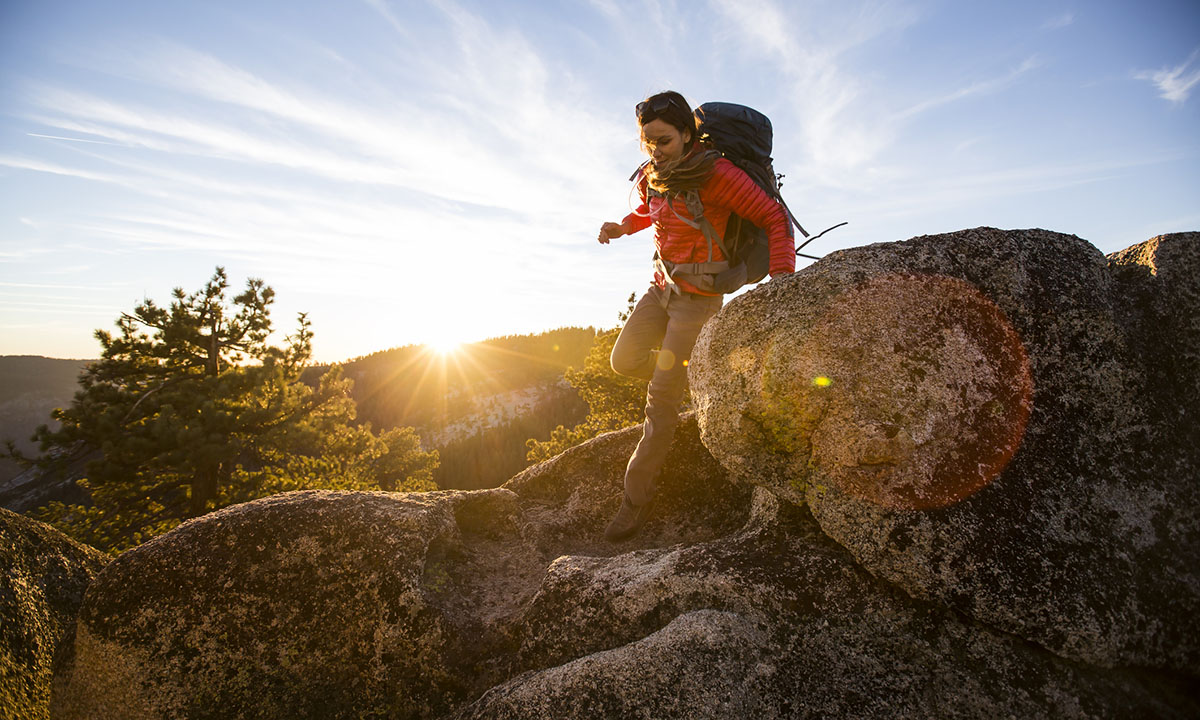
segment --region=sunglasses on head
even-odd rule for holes
[[[635,110],[639,122],[643,122],[646,115],[651,113],[656,117],[660,115],[673,105],[687,113],[692,114],[690,108],[685,108],[674,96],[659,96],[640,102],[636,105]]]

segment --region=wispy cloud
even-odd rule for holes
[[[91,291],[95,290],[108,289],[104,286],[94,285],[86,285],[55,283],[31,283],[0,281],[0,287],[4,287],[34,289],[43,289],[62,290],[66,289],[87,290]]]
[[[1072,25],[1075,20],[1075,15],[1071,12],[1065,12],[1048,19],[1042,24],[1041,29],[1045,31],[1057,30]]]
[[[132,180],[111,174],[66,166],[56,163],[34,159],[0,155],[0,166],[72,177],[120,185],[129,186],[133,184]],[[32,226],[34,221],[21,220]]]
[[[748,52],[766,55],[787,80],[786,95],[793,98],[804,138],[805,152],[811,157],[814,173],[835,175],[868,164],[891,140],[890,129],[871,120],[877,113],[863,111],[863,98],[868,88],[866,83],[846,65],[845,56],[884,34],[900,31],[915,21],[915,14],[900,4],[871,4],[846,10],[831,27],[828,16],[822,22],[805,7],[798,4],[781,5],[771,0],[714,0],[715,7],[731,29],[739,33]],[[806,28],[807,36],[804,42],[796,42],[794,28]]]
[[[86,298],[74,298],[80,302],[38,302],[27,300],[6,300],[6,308],[11,311],[20,310],[36,310],[40,312],[65,313],[82,315],[111,316],[111,312],[103,309],[98,309],[94,302],[90,303],[84,302]]]
[[[1044,64],[1040,56],[1031,56],[998,75],[959,82],[959,87],[931,96],[929,86],[936,87],[936,77],[929,77],[922,85],[894,91],[881,87],[877,68],[863,69],[858,58],[886,39],[895,39],[920,20],[919,10],[902,2],[846,4],[833,23],[827,8],[817,17],[806,5],[768,0],[713,0],[717,12],[750,52],[765,57],[773,70],[787,79],[781,94],[791,99],[796,115],[793,122],[802,132],[807,175],[792,182],[852,187],[888,185],[904,174],[904,168],[889,167],[884,161],[904,139],[913,136],[912,121],[919,116],[968,99],[1003,92]],[[805,42],[796,42],[796,28],[805,28]]]
[[[1154,71],[1142,71],[1135,73],[1134,78],[1149,81],[1157,87],[1162,98],[1171,102],[1181,104],[1186,102],[1192,90],[1200,81],[1200,67],[1192,68],[1193,63],[1200,57],[1200,48],[1192,52],[1184,62],[1173,68],[1165,68]]]
[[[598,11],[610,19],[615,20],[621,18],[621,10],[613,0],[588,0],[589,4]]]
[[[56,140],[85,143],[107,145],[118,145],[116,143],[107,142],[83,138],[59,136],[36,133],[27,133],[28,136],[33,137]]]
[[[1041,60],[1036,56],[1030,56],[1017,67],[1001,76],[976,82],[944,95],[928,99],[899,112],[893,116],[898,120],[903,120],[935,108],[967,98],[994,93],[1008,87],[1023,75],[1041,66]]]
[[[44,121],[66,129],[73,129],[108,138],[117,142],[173,154],[193,155],[252,163],[262,163],[313,172],[339,181],[399,184],[402,176],[398,170],[276,135],[256,134],[217,122],[200,120],[181,113],[175,114],[92,96],[88,94],[51,88],[42,88],[39,100],[43,108],[58,114],[58,118],[47,117]]]
[[[530,195],[565,201],[570,192],[587,188],[594,169],[609,170],[610,158],[592,144],[578,144],[572,165],[564,165],[561,150],[581,137],[612,137],[615,129],[583,110],[566,74],[551,72],[541,56],[518,30],[503,30],[452,3],[441,3],[448,34],[456,43],[448,58],[443,37],[412,40],[436,46],[444,61],[421,70],[431,87],[455,88],[456,93],[425,95],[418,104],[397,93],[362,105],[350,97],[314,91],[296,83],[280,84],[206,54],[175,45],[162,44],[140,60],[134,72],[176,92],[221,103],[254,118],[270,118],[274,133],[244,131],[266,125],[262,122],[240,122],[236,128],[227,123],[203,122],[85,98],[52,103],[62,116],[74,112],[74,120],[101,123],[87,128],[103,137],[161,147],[164,137],[176,143],[168,151],[201,153],[306,170],[337,180],[395,185],[449,200],[519,210]],[[403,50],[415,58],[429,57],[433,50],[409,45]],[[381,13],[390,13],[383,1],[369,4]],[[123,129],[144,131],[132,137]]]
[[[397,32],[406,37],[410,37],[410,32],[391,9],[386,0],[365,0],[366,4],[381,15]]]

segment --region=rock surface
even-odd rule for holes
[[[1156,305],[1117,311],[1114,298],[1136,284],[1157,299],[1169,272],[1149,280],[1134,266],[1127,282],[1083,241],[1050,233],[979,230],[849,251],[735,300],[721,313],[693,364],[698,414],[681,422],[650,524],[628,545],[608,545],[601,536],[621,497],[622,472],[640,429],[610,433],[527,470],[497,490],[411,494],[306,492],[278,496],[213,513],[126,553],[100,573],[80,612],[73,650],[57,664],[52,704],[56,718],[524,718],[1197,717],[1200,713],[1194,618],[1195,460],[1158,426],[1172,407],[1155,377],[1173,378],[1186,362],[1139,349],[1136,330]],[[1173,241],[1163,241],[1151,257],[1175,257]],[[1193,475],[1162,475],[1163,463]]]
[[[1196,444],[1183,444],[1200,422],[1197,403],[1178,404],[1197,391],[1197,263],[1200,247],[1196,234],[1160,238],[1107,259],[1085,241],[1055,232],[977,229],[837,252],[811,267],[733,300],[703,331],[694,354],[691,377],[705,444],[739,481],[768,488],[789,501],[808,504],[824,532],[847,548],[864,567],[916,597],[932,600],[1068,657],[1106,667],[1134,665],[1200,674],[1200,482]]]
[[[52,527],[6,510],[0,509],[0,604],[0,706],[4,717],[16,720],[48,718],[52,662],[59,643],[70,634],[87,587],[108,561],[108,556],[73,541]]]
[[[532,669],[494,688],[453,716],[457,720],[636,718],[682,718],[1045,717],[1184,716],[1200,708],[1179,680],[1074,664],[1012,636],[990,630],[949,610],[909,598],[857,567],[847,551],[823,535],[808,511],[758,490],[747,525],[731,535],[708,542],[649,550],[611,558],[563,557],[550,566],[532,605],[524,650],[534,650]],[[624,637],[607,636],[605,628],[619,628]]]
[[[72,658],[65,659],[56,678],[53,705],[56,718],[295,717],[440,717],[457,704],[508,678],[521,662],[550,652],[545,642],[522,647],[530,602],[551,562],[565,553],[612,554],[633,548],[705,541],[742,526],[748,514],[749,489],[725,483],[723,470],[700,445],[694,419],[684,423],[661,483],[661,510],[635,542],[619,548],[602,541],[602,529],[620,500],[621,470],[639,436],[640,428],[606,435],[523,473],[502,489],[411,494],[307,492],[285,494],[211,513],[120,556],[97,580],[80,614]],[[633,638],[638,628],[616,628],[612,638]]]
[[[1140,365],[1146,374],[1146,385],[1154,390],[1146,399],[1153,425],[1160,434],[1155,448],[1158,465],[1162,471],[1195,478],[1200,464],[1200,428],[1196,408],[1200,406],[1200,281],[1200,233],[1180,233],[1158,237],[1107,257],[1120,299],[1116,313],[1130,337]]]

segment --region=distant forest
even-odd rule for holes
[[[570,427],[582,422],[589,408],[575,390],[565,384],[553,386],[551,392],[543,396],[532,410],[499,425],[451,442],[440,450],[440,465],[434,472],[434,480],[443,489],[473,489],[497,487],[528,466],[526,440],[532,438],[546,441],[556,426],[563,425]]]
[[[76,388],[77,378],[90,360],[55,359],[38,356],[0,356],[0,406],[15,401],[23,401],[30,397],[49,397],[69,401]],[[45,418],[40,421],[45,422],[49,418]]]
[[[437,427],[476,408],[482,398],[523,389],[536,385],[556,383],[568,367],[581,365],[595,337],[594,328],[559,328],[539,335],[504,336],[465,346],[443,358],[425,346],[407,346],[379,352],[342,363],[344,375],[355,382],[353,393],[361,420],[370,422],[378,429],[400,426]],[[313,371],[319,374],[327,370],[326,365]]]
[[[562,380],[567,367],[581,367],[596,336],[594,328],[566,327],[535,335],[505,336],[467,345],[443,357],[425,346],[404,346],[343,362],[343,375],[354,381],[353,397],[357,405],[359,422],[368,422],[377,430],[407,426],[417,427],[427,449],[438,448],[441,462],[433,477],[441,488],[471,489],[497,486],[527,466],[525,441],[530,438],[546,440],[557,425],[574,426],[586,416],[588,408],[575,391]],[[310,369],[310,382],[330,369],[330,365]],[[523,405],[519,411],[502,412],[507,400]]]

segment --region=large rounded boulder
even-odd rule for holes
[[[211,514],[121,555],[96,581],[81,612],[74,643],[74,655],[57,676],[53,704],[56,718],[123,718],[342,717],[347,708],[369,709],[385,717],[433,717],[446,709],[469,675],[459,664],[469,655],[465,648],[503,641],[456,625],[437,597],[451,585],[452,565],[468,562],[464,534],[455,516],[485,515],[494,531],[501,534],[516,508],[511,492],[410,494],[312,492],[279,495]]]
[[[1182,408],[1178,400],[1196,396],[1196,262],[1200,249],[1196,233],[1165,237],[1110,261],[1086,241],[1053,232],[978,229],[840,251],[793,275],[781,278],[730,302],[701,334],[689,369],[704,443],[735,478],[809,507],[823,531],[846,547],[865,568],[917,597],[936,601],[1069,657],[1104,666],[1137,665],[1200,673],[1200,488],[1196,446],[1186,441],[1200,422],[1195,403]],[[1173,333],[1144,327],[1173,314]]]
[[[0,704],[6,718],[37,720],[49,717],[52,664],[60,644],[72,634],[76,616],[89,585],[111,558],[92,548],[78,543],[52,527],[4,509],[0,509],[0,588]]]

